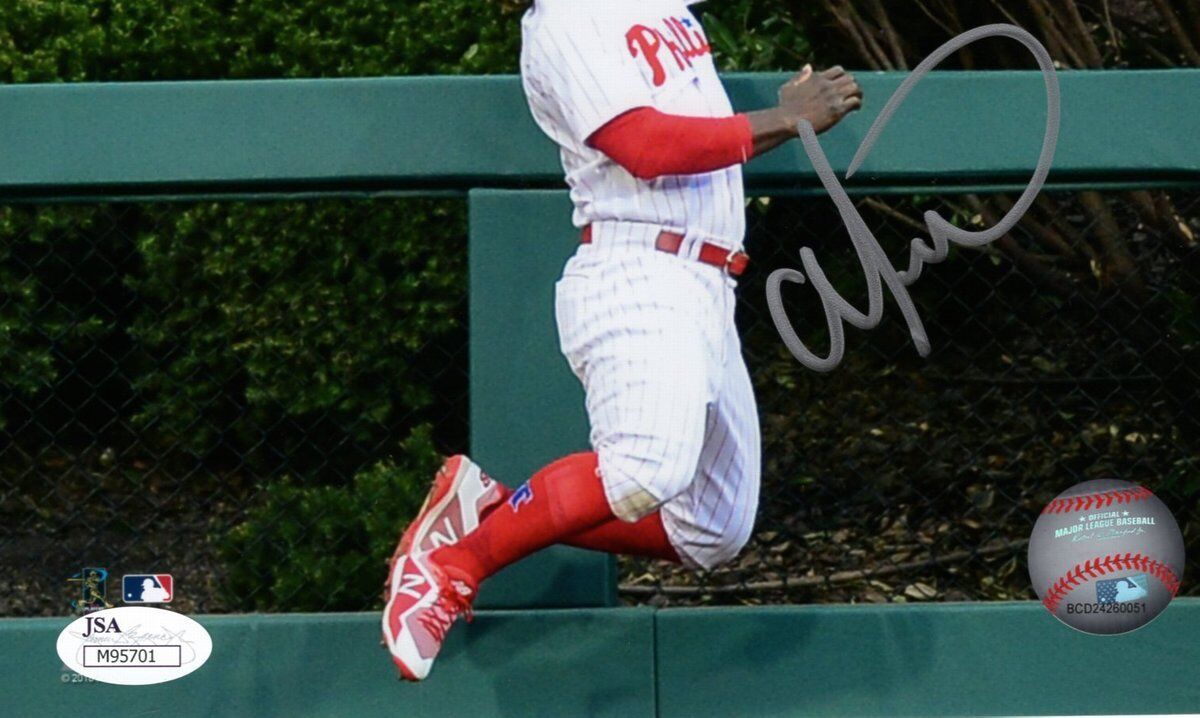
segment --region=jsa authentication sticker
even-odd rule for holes
[[[205,628],[189,617],[166,609],[137,606],[115,608],[93,612],[75,619],[60,634],[57,641],[57,652],[64,664],[73,671],[97,681],[122,685],[143,685],[167,682],[184,676],[200,668],[212,653],[212,640]]]

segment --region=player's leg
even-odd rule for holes
[[[562,540],[564,544],[602,552],[660,559],[679,562],[681,558],[676,542],[687,552],[688,563],[709,569],[733,559],[750,536],[758,503],[761,467],[761,436],[754,394],[737,335],[731,331],[726,334],[726,362],[719,396],[708,413],[702,451],[695,478],[686,491],[663,507],[633,523],[615,519]]]
[[[631,524],[615,518],[596,527],[566,537],[560,543],[569,546],[606,553],[657,559],[678,563],[680,559],[666,534],[660,509]],[[506,500],[514,490],[502,486],[499,494]],[[480,515],[483,520],[502,503],[497,501],[495,507],[490,507]]]
[[[565,458],[540,471],[481,523],[479,529],[456,546],[443,548],[431,555],[434,562],[461,569],[477,583],[520,558],[552,544],[570,540],[597,548],[670,556],[654,519],[642,523],[663,503],[684,491],[695,477],[704,435],[708,403],[720,381],[713,374],[711,331],[715,319],[708,288],[679,266],[679,258],[649,256],[632,258],[628,264],[606,261],[574,276],[570,270],[558,287],[557,309],[563,350],[584,385],[595,452]],[[638,528],[622,529],[612,521],[616,518]]]
[[[433,551],[431,559],[440,566],[460,572],[475,586],[507,565],[578,532],[587,530],[614,519],[600,478],[597,474],[595,454],[588,452],[568,456],[551,463],[510,494],[509,499],[486,517],[477,530],[455,545]]]
[[[584,384],[595,452],[572,455],[552,463],[519,488],[468,537],[428,554],[404,556],[394,571],[383,619],[384,640],[404,677],[417,680],[427,675],[448,631],[459,615],[468,614],[480,582],[505,566],[540,549],[620,519],[633,524],[686,490],[695,477],[704,439],[708,404],[715,396],[721,378],[712,365],[714,328],[724,325],[708,287],[680,267],[683,260],[667,255],[640,253],[626,262],[604,262],[590,274],[559,285],[558,314],[565,353]]]
[[[751,536],[759,499],[761,468],[761,440],[758,414],[752,386],[736,335],[731,332],[725,382],[712,412],[696,479],[685,492],[663,506],[661,511],[666,532],[673,546],[687,565],[708,569],[727,563],[736,557]]]
[[[596,469],[597,459],[591,452],[564,457],[542,469],[487,516],[476,529],[454,544],[426,553],[414,551],[399,554],[392,560],[387,591],[388,600],[382,618],[383,639],[403,678],[421,681],[430,671],[448,631],[460,615],[470,617],[473,600],[482,581],[510,563],[574,534],[615,519]]]
[[[569,542],[600,550],[670,557],[672,553],[661,525],[653,516],[662,503],[684,491],[695,476],[704,434],[704,384],[696,385],[691,373],[652,368],[678,365],[665,360],[663,349],[637,351],[640,378],[631,382],[636,391],[588,392],[592,416],[624,416],[617,429],[601,419],[595,424],[598,450],[564,457],[538,472],[489,515],[476,531],[456,545],[439,549],[430,556],[437,564],[461,570],[475,586],[507,565],[550,545]],[[653,399],[647,406],[674,412],[686,417],[677,424],[632,411],[648,395]],[[694,407],[671,406],[682,400]]]
[[[660,510],[657,510],[637,521],[630,523],[615,518],[595,528],[568,537],[561,542],[569,546],[606,553],[656,559],[678,563],[682,560],[667,535]]]

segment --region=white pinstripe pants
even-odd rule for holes
[[[759,423],[753,392],[734,323],[734,281],[718,268],[648,248],[643,241],[598,241],[581,247],[568,263],[556,288],[556,313],[562,351],[585,388],[593,449],[597,452],[606,494],[617,517],[633,522],[661,507],[667,535],[685,563],[709,569],[733,559],[750,537],[757,508],[761,472]]]

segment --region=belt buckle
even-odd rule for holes
[[[738,253],[738,251],[736,247],[730,249],[726,257],[724,264],[724,268],[726,272],[732,273],[733,262]]]
[[[730,249],[725,259],[723,270],[731,276],[737,277],[745,268],[745,262],[742,262],[742,269],[738,271],[736,266],[740,259],[745,258],[748,262],[748,255],[739,248],[735,247]]]

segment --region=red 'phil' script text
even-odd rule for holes
[[[667,81],[667,70],[659,53],[665,48],[678,65],[679,71],[692,66],[692,59],[711,54],[711,47],[702,31],[691,27],[695,24],[689,19],[666,18],[662,21],[674,39],[657,29],[642,25],[636,25],[629,30],[626,35],[630,52],[635,58],[640,57],[644,58],[652,69],[654,86],[660,87]]]

